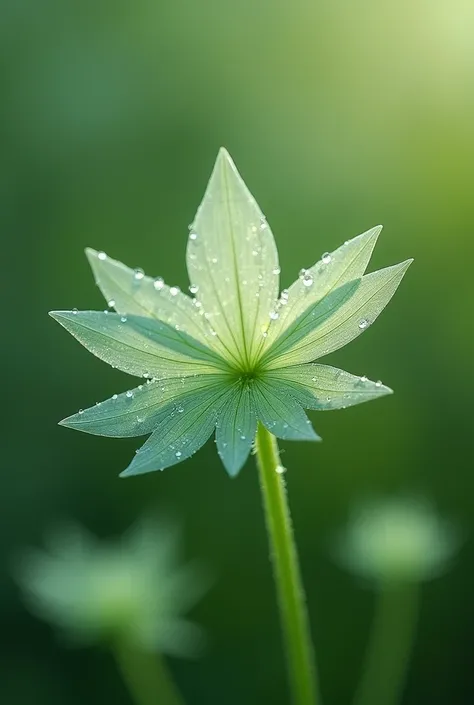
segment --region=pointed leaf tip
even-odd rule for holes
[[[220,146],[218,154],[218,158],[229,160],[232,162],[233,161],[227,149],[223,146]]]
[[[89,261],[93,258],[95,259],[98,255],[98,251],[93,248],[89,247],[86,247],[84,250],[85,254]]]

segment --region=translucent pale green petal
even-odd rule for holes
[[[92,249],[87,247],[86,253],[96,281],[108,304],[120,314],[155,318],[175,328],[176,327],[202,343],[216,348],[216,342],[211,334],[209,325],[198,302],[181,292],[178,287],[170,287],[160,278],[153,279],[143,274],[142,270],[133,270],[122,263]]]
[[[179,406],[180,400],[186,401],[189,393],[207,390],[212,390],[224,386],[228,383],[228,376],[210,374],[149,381],[135,389],[119,394],[92,407],[69,417],[60,422],[64,426],[96,435],[115,437],[127,437],[145,435],[151,433],[159,424],[164,408],[169,412],[169,404],[172,400]]]
[[[198,287],[197,296],[201,302],[211,325],[228,351],[229,356],[244,364],[253,359],[255,350],[260,344],[262,327],[269,321],[269,313],[274,307],[278,293],[279,277],[278,255],[272,233],[260,209],[244,183],[226,150],[221,148],[204,197],[191,229],[187,251],[187,267],[192,284]]]
[[[293,345],[288,345],[285,331],[265,355],[265,361],[272,369],[313,361],[344,346],[366,330],[375,320],[393,296],[412,260],[389,267],[364,276],[352,296],[342,300],[342,305],[328,308],[328,301],[324,300],[314,308],[312,319],[312,330]],[[327,299],[337,295],[337,291],[327,297]]]
[[[230,390],[208,390],[189,395],[184,399],[180,399],[179,404],[171,403],[163,410],[157,428],[146,442],[137,452],[135,457],[127,469],[121,473],[121,477],[136,475],[163,469],[178,463],[190,457],[205,443],[212,433],[215,427],[217,418]]]
[[[265,377],[274,381],[296,398],[303,407],[320,410],[329,410],[345,408],[392,393],[391,389],[379,382],[372,382],[364,376],[358,377],[336,368],[319,364],[304,364],[267,372]]]
[[[253,400],[257,417],[267,428],[272,434],[280,438],[290,440],[321,440],[312,428],[311,423],[300,404],[290,395],[284,387],[280,387],[277,381],[264,379],[259,381],[253,385]]]
[[[219,455],[226,469],[230,476],[236,476],[244,464],[249,454],[255,438],[257,423],[249,387],[245,385],[238,385],[227,401],[219,416],[216,428],[216,441]]]
[[[109,364],[132,375],[154,377],[174,377],[180,375],[186,376],[215,371],[223,364],[219,357],[203,345],[186,334],[156,320],[129,315],[124,322],[119,314],[91,311],[82,312],[64,311],[56,311],[49,314],[56,320],[92,353]]]
[[[377,226],[348,241],[332,253],[325,253],[321,259],[296,280],[280,299],[277,311],[278,317],[271,320],[262,348],[267,351],[281,334],[297,320],[302,321],[310,315],[316,304],[331,293],[345,284],[361,278],[365,271],[381,230],[383,226]]]
[[[287,351],[294,350],[301,344],[306,344],[316,329],[329,319],[347,302],[352,298],[361,283],[361,279],[344,284],[331,292],[321,300],[313,304],[305,310],[303,314],[289,325],[262,358],[265,362],[273,357],[280,356]]]

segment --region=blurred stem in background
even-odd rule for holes
[[[126,683],[135,705],[184,705],[184,701],[178,691],[168,670],[163,657],[159,654],[141,650],[122,641],[116,643],[113,651],[123,677]]]
[[[291,691],[294,705],[315,705],[320,702],[319,698],[314,650],[311,638],[305,595],[302,582],[283,475],[284,470],[280,464],[278,445],[275,438],[263,425],[259,423],[256,439],[256,451],[265,515],[277,592],[280,616],[285,642]]]
[[[376,601],[374,617],[363,675],[353,705],[398,705],[402,699],[416,631],[421,586],[417,581],[398,583],[382,581],[379,585]]]

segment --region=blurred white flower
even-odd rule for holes
[[[412,497],[383,499],[361,505],[354,509],[342,537],[337,546],[337,556],[342,564],[356,574],[370,580],[389,582],[423,581],[441,574],[459,547],[459,534],[451,523],[439,517],[432,505],[424,499]]]
[[[57,626],[75,642],[86,643],[97,641],[123,641],[140,648],[175,655],[194,655],[199,648],[202,638],[201,630],[182,616],[206,591],[209,583],[202,569],[193,563],[180,567],[178,559],[179,531],[174,523],[161,523],[149,517],[135,525],[120,538],[114,541],[100,541],[81,527],[74,525],[55,530],[48,542],[47,551],[33,550],[24,553],[19,562],[17,576],[27,604],[35,614]]]

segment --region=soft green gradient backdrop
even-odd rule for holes
[[[459,520],[469,538],[474,507],[472,400],[474,396],[473,350],[474,162],[474,5],[469,0],[333,1],[320,2],[124,0],[3,0],[0,7],[0,184],[3,393],[0,541],[2,568],[0,607],[4,645],[0,700],[11,705],[128,704],[128,696],[105,652],[64,650],[49,628],[27,614],[8,575],[13,555],[25,544],[39,543],[47,528],[58,519],[74,516],[102,535],[120,532],[148,506],[174,508],[185,520],[186,551],[215,566],[216,585],[194,614],[211,636],[207,656],[200,663],[172,662],[190,705],[286,704],[284,668],[255,467],[251,460],[236,481],[228,480],[211,442],[190,461],[161,473],[124,481],[117,478],[133,453],[137,441],[95,438],[56,426],[58,419],[130,386],[126,376],[94,358],[46,316],[49,309],[105,307],[82,252],[89,245],[185,289],[187,282],[184,261],[187,227],[201,198],[219,145],[226,145],[269,219],[278,242],[284,286],[328,249],[380,222],[385,226],[371,268],[416,258],[393,302],[369,332],[327,360],[352,372],[381,379],[396,390],[395,396],[342,412],[311,414],[324,444],[285,443],[284,459],[327,705],[345,705],[354,689],[370,617],[372,595],[330,563],[329,538],[343,520],[352,501],[370,493],[413,489],[428,493],[443,511]],[[453,571],[427,586],[405,705],[463,705],[473,701],[474,551],[468,538]]]

